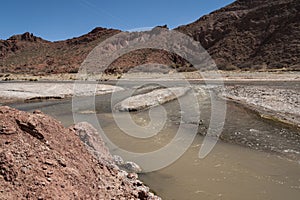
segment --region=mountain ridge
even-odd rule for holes
[[[277,0],[273,1],[259,0],[238,0],[227,6],[202,17],[191,24],[181,26],[175,29],[188,35],[199,41],[210,54],[220,68],[227,68],[232,65],[240,69],[255,67],[258,68],[267,68],[271,69],[278,68],[291,68],[294,64],[295,69],[300,69],[300,15],[300,1],[294,0]]]
[[[1,72],[16,73],[42,74],[57,73],[69,73],[76,72],[80,65],[88,54],[98,43],[120,32],[119,30],[102,28],[96,28],[84,35],[70,39],[59,41],[51,42],[35,36],[31,33],[26,33],[18,35],[15,35],[6,40],[0,40],[0,68]]]
[[[276,0],[272,1],[262,0],[238,0],[226,6],[203,16],[194,22],[189,24],[180,26],[174,29],[175,30],[190,36],[201,43],[215,61],[219,69],[224,70],[233,70],[237,69],[248,70],[268,70],[277,69],[300,70],[300,1],[296,0]],[[65,73],[75,73],[90,51],[94,48],[102,41],[114,35],[123,32],[116,29],[109,29],[98,27],[88,33],[81,36],[70,39],[52,42],[43,39],[27,32],[23,34],[13,36],[6,40],[0,40],[0,72],[5,73],[23,73],[36,74]],[[127,71],[136,65],[150,63],[157,63],[170,66],[181,71],[190,71],[189,65],[183,60],[174,55],[162,51],[146,49],[128,54],[114,62],[115,66],[109,68],[108,73],[122,73]],[[168,28],[164,26],[161,28]]]

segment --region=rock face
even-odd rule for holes
[[[193,23],[175,29],[189,35],[202,44],[216,62],[221,69],[235,69],[239,68],[244,69],[277,68],[300,69],[300,11],[300,0],[276,0],[272,1],[264,0],[239,0],[227,6],[208,15],[202,17]]]
[[[98,160],[103,161],[110,165],[116,165],[122,169],[129,173],[140,173],[143,171],[142,170],[136,163],[128,161],[124,162],[124,161],[120,156],[116,155],[112,156],[109,152],[108,148],[106,147],[104,142],[100,136],[98,132],[93,126],[88,123],[84,122],[82,122],[77,124],[72,127],[76,132],[79,136],[82,141],[86,144],[86,146],[90,153],[94,155]]]
[[[65,128],[57,121],[39,111],[37,111],[32,114],[23,112],[7,107],[0,107],[0,198],[3,199],[160,199],[149,192],[149,188],[145,187],[134,175],[130,175],[118,168],[111,160],[111,156],[101,140],[93,140],[98,146],[96,151],[101,151],[96,155],[102,155],[97,157],[89,152],[84,143],[79,139],[78,135],[83,136],[87,133],[91,133],[96,134],[92,128],[85,124],[78,125],[69,129]]]
[[[97,131],[93,126],[88,123],[84,122],[82,122],[73,126],[72,129],[77,133],[81,140],[85,143],[87,148],[91,154],[95,156],[98,160],[103,160],[109,163],[113,163],[113,158],[109,151],[104,142]]]

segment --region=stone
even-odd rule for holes
[[[120,167],[127,171],[129,173],[140,173],[142,172],[142,168],[141,170],[140,166],[133,162],[129,161],[126,162],[122,165]]]
[[[55,165],[55,161],[50,159],[47,159],[43,162],[46,164],[50,166],[54,166]]]
[[[117,155],[114,155],[113,157],[113,161],[114,161],[116,165],[120,166],[124,164],[124,161],[122,157]]]
[[[82,122],[77,124],[72,127],[78,135],[83,142],[87,145],[89,151],[98,159],[106,160],[111,162],[113,159],[112,155],[109,152],[108,148],[106,147],[104,142],[100,136],[98,132],[93,126],[86,122]]]
[[[127,178],[134,180],[138,179],[138,174],[134,173],[129,173],[127,176]]]

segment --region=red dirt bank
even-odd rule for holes
[[[78,135],[87,134],[92,129],[87,127],[86,133],[82,133],[82,124],[80,128],[64,128],[59,122],[48,116],[38,111],[31,114],[7,107],[0,107],[0,199],[160,199],[151,193],[148,188],[141,183],[133,174],[128,174],[120,169],[113,163],[110,155],[101,138],[93,141],[98,141],[98,150],[102,148],[102,152],[97,152],[97,156],[91,155],[83,142],[79,139]]]

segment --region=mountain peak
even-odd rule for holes
[[[11,36],[8,40],[12,40],[25,41],[34,42],[38,41],[42,41],[43,39],[39,37],[33,35],[33,33],[25,32],[26,33]]]
[[[97,27],[95,28],[87,34],[95,34],[111,31],[118,31],[120,30],[105,28],[101,27]]]

